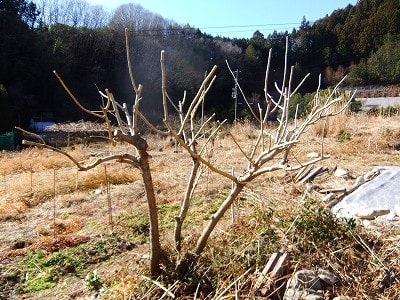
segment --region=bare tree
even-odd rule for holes
[[[76,27],[82,26],[92,28],[97,28],[108,24],[110,17],[103,7],[98,5],[90,5],[86,0],[70,0],[66,1],[62,0],[40,0],[36,2],[40,13],[40,17],[43,23],[49,26],[59,23]]]
[[[149,11],[138,4],[128,3],[130,4],[124,4],[118,7],[114,12],[111,19],[110,24],[111,27],[116,29],[127,28],[131,31],[137,33],[144,35],[151,35],[162,36],[165,34],[166,30],[172,23],[172,21],[166,20],[160,15]]]
[[[265,78],[264,95],[264,104],[258,106],[258,111],[253,110],[240,87],[239,88],[254,117],[258,121],[259,127],[257,137],[250,151],[246,151],[237,141],[234,136],[230,135],[242,156],[236,159],[241,160],[247,165],[245,170],[237,175],[214,164],[208,152],[212,147],[212,143],[218,132],[224,128],[224,121],[214,126],[207,126],[213,122],[214,116],[202,120],[201,124],[196,124],[196,117],[200,113],[203,102],[216,77],[216,65],[211,69],[205,77],[196,94],[188,105],[184,105],[186,100],[185,93],[182,100],[176,104],[169,96],[167,90],[167,76],[165,66],[165,52],[161,51],[161,83],[164,130],[157,129],[140,111],[141,98],[143,87],[136,83],[130,57],[128,34],[126,29],[127,58],[129,74],[135,99],[131,110],[125,103],[119,104],[110,91],[99,92],[104,101],[100,113],[89,110],[78,101],[68,88],[59,75],[55,73],[63,87],[81,110],[104,121],[108,129],[110,143],[124,142],[134,146],[135,154],[127,153],[102,157],[90,164],[85,165],[77,161],[67,153],[45,144],[42,138],[38,142],[22,141],[27,145],[49,148],[65,155],[82,171],[93,168],[102,163],[113,160],[132,165],[140,170],[145,187],[150,223],[150,272],[153,277],[161,273],[160,264],[163,253],[161,248],[156,200],[150,166],[147,142],[138,130],[139,120],[156,133],[173,137],[193,160],[193,165],[182,201],[179,215],[175,217],[176,224],[174,229],[175,247],[181,253],[182,226],[185,221],[192,197],[202,171],[206,168],[215,173],[232,181],[232,187],[229,194],[213,215],[198,238],[195,248],[186,253],[182,253],[179,261],[176,266],[178,273],[183,274],[187,271],[190,264],[196,261],[203,251],[213,230],[246,185],[261,175],[281,170],[292,171],[326,158],[321,147],[320,157],[311,160],[291,155],[292,148],[300,142],[301,135],[312,125],[319,121],[340,113],[346,108],[351,99],[336,96],[336,87],[327,99],[321,99],[318,91],[309,114],[302,122],[296,118],[293,123],[289,119],[289,106],[291,98],[305,81],[307,76],[296,87],[292,87],[292,79],[294,75],[294,68],[287,68],[287,52],[285,58],[285,70],[281,84],[274,84],[280,98],[274,99],[268,91],[268,83],[271,54],[270,50]],[[279,116],[276,126],[271,127],[268,118],[277,111]],[[171,107],[179,117],[180,123],[176,126],[171,120]],[[112,129],[112,120],[115,120],[117,129]]]

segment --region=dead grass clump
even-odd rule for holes
[[[82,217],[78,216],[79,217],[74,217],[70,218],[67,220],[60,220],[58,217],[55,223],[51,222],[46,226],[38,226],[36,230],[39,235],[43,236],[52,236],[57,235],[57,236],[61,235],[65,235],[74,233],[82,229],[82,225],[84,224],[84,220]]]
[[[312,130],[315,136],[318,137],[335,137],[349,130],[348,121],[350,117],[351,119],[351,115],[347,114],[340,114],[320,121],[312,126]]]
[[[123,166],[119,164],[115,164],[107,167],[107,179],[110,184],[114,184],[116,185],[130,183],[134,182],[141,179],[140,173],[137,169],[127,165]]]
[[[107,175],[104,168],[99,168],[85,172],[77,172],[76,168],[50,169],[34,172],[30,171],[16,175],[4,176],[3,183],[0,187],[9,198],[15,200],[23,198],[26,203],[29,207],[35,206],[55,196],[72,193],[71,192],[77,190],[84,191],[96,189],[106,185],[106,183],[119,185],[133,182],[137,180],[140,176],[138,171],[132,167],[119,165],[117,166],[107,166]]]
[[[65,158],[58,155],[54,153],[50,153],[47,157],[39,157],[30,161],[31,166],[30,167],[33,171],[39,170],[58,169],[63,168],[72,167],[72,163]]]
[[[7,153],[7,154],[0,157],[0,174],[3,176],[24,172],[30,168],[30,166],[26,164],[28,160],[24,159],[27,157],[28,151],[22,151],[20,152],[13,152]]]
[[[144,295],[148,289],[148,286],[143,279],[138,276],[134,275],[130,275],[125,274],[121,275],[117,274],[116,278],[114,280],[115,284],[108,290],[106,295],[104,295],[104,299],[126,299],[127,295],[133,295],[132,299],[136,299],[135,295],[137,295],[140,299],[140,295]],[[143,290],[135,293],[134,289],[142,285]]]
[[[108,181],[109,184],[123,184],[136,181],[141,177],[134,168],[130,168],[124,167],[120,165],[116,166],[107,165],[106,169],[100,167],[89,171],[81,172],[77,173],[78,178],[78,182],[77,186],[79,190],[93,190],[105,185]]]
[[[52,169],[57,169],[71,167],[74,165],[67,158],[52,151],[48,150],[43,150],[35,148],[27,148],[17,152],[12,152],[0,157],[0,175],[7,176],[5,175],[17,174],[23,172],[34,172]],[[73,150],[70,150],[69,153],[74,156],[77,160],[81,160],[86,154],[78,147]]]
[[[23,173],[19,175],[13,175],[5,177],[2,189],[3,200],[5,201],[24,202],[27,207],[33,207],[40,203],[44,202],[50,198],[54,195],[53,183],[51,181],[51,185],[47,183],[48,179],[47,176],[43,176],[43,174],[29,173]],[[0,207],[2,204],[0,201]]]
[[[333,139],[331,144],[325,148],[326,152],[333,156],[341,158],[348,157],[349,155],[354,156],[361,155],[367,152],[369,153],[374,152],[374,148],[372,151],[368,151],[368,139],[366,142],[365,138],[361,137],[353,137],[349,140],[347,140],[342,142],[334,141]]]
[[[232,127],[228,128],[230,133],[227,137],[232,135],[240,141],[243,142],[248,142],[257,138],[257,135],[259,130],[253,122],[246,120],[242,121],[238,121],[234,123]]]
[[[22,214],[26,212],[28,208],[28,206],[25,201],[14,201],[4,200],[0,202],[0,221],[12,220],[16,220],[20,218]]]
[[[385,145],[387,148],[388,149],[393,151],[400,150],[400,128],[385,128],[382,133],[382,137],[385,141]]]
[[[359,228],[348,241],[340,241],[339,245],[341,248],[337,249],[331,244],[327,244],[322,247],[317,247],[316,252],[320,261],[324,263],[328,267],[334,270],[340,281],[337,287],[337,293],[366,299],[397,299],[400,293],[399,286],[400,280],[398,276],[400,270],[398,262],[398,258],[400,253],[400,248],[397,242],[388,243],[386,235],[379,234],[379,237],[373,231],[369,232]],[[391,249],[390,253],[387,249]]]

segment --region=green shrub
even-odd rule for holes
[[[87,287],[91,290],[99,291],[103,286],[101,279],[96,270],[93,271],[88,273],[85,278],[85,283]]]
[[[53,287],[57,282],[59,277],[65,273],[73,273],[80,269],[86,267],[81,254],[80,256],[80,246],[72,248],[67,248],[59,252],[55,252],[48,256],[42,250],[34,251],[29,251],[27,255],[19,264],[19,266],[23,274],[25,274],[24,290],[28,292],[35,292]]]
[[[344,130],[340,131],[336,136],[336,141],[340,143],[341,143],[351,140],[351,134],[348,132]]]
[[[350,219],[346,221],[338,218],[334,215],[320,203],[311,199],[307,201],[296,218],[292,221],[295,223],[295,233],[294,238],[300,251],[306,252],[312,249],[318,244],[325,243],[334,244],[334,241],[340,239],[349,237],[355,227],[355,223],[353,219]]]

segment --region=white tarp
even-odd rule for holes
[[[357,189],[346,197],[332,208],[332,212],[339,217],[351,218],[355,217],[372,216],[382,215],[378,219],[385,220],[393,220],[397,217],[400,217],[400,167],[384,167],[380,168],[380,174],[372,180],[362,185]]]

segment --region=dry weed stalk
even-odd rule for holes
[[[114,145],[118,142],[125,142],[135,147],[135,155],[126,153],[101,157],[94,162],[84,165],[65,152],[45,144],[44,140],[37,136],[40,142],[22,141],[27,145],[51,149],[66,156],[82,171],[91,169],[105,162],[114,161],[130,164],[141,171],[141,175],[144,183],[150,221],[150,272],[153,277],[159,275],[162,252],[160,241],[156,200],[150,167],[147,141],[141,135],[138,129],[139,119],[156,133],[174,138],[193,160],[193,164],[182,203],[179,215],[175,217],[176,221],[174,234],[176,250],[181,251],[182,225],[186,218],[192,197],[202,170],[202,166],[219,175],[233,181],[230,193],[212,216],[199,237],[193,252],[185,253],[176,267],[179,275],[185,274],[190,266],[203,251],[213,230],[246,185],[263,174],[281,170],[289,171],[298,169],[325,158],[321,150],[320,157],[310,160],[289,156],[290,151],[300,140],[301,135],[312,125],[321,120],[340,113],[346,108],[351,99],[346,100],[341,97],[335,98],[336,87],[327,99],[321,99],[318,91],[311,111],[306,119],[300,123],[296,118],[293,126],[289,121],[289,106],[291,98],[298,90],[307,77],[303,79],[297,87],[292,88],[292,79],[294,75],[294,67],[287,75],[287,51],[285,57],[285,68],[281,86],[274,83],[280,99],[274,99],[268,92],[268,80],[271,56],[270,50],[265,79],[265,104],[259,106],[259,111],[255,112],[249,107],[259,124],[257,136],[250,152],[246,151],[234,137],[230,135],[242,156],[237,158],[244,160],[247,164],[246,170],[242,172],[227,171],[216,165],[211,159],[212,143],[223,127],[225,121],[210,129],[205,129],[213,121],[214,115],[204,121],[203,114],[201,126],[196,126],[196,117],[202,110],[205,97],[215,79],[216,67],[215,65],[204,79],[197,93],[188,106],[187,111],[183,110],[186,95],[177,106],[168,95],[165,65],[165,52],[161,50],[161,87],[165,130],[160,130],[141,113],[140,108],[142,85],[136,84],[130,58],[128,34],[126,29],[126,50],[129,74],[135,98],[132,109],[128,109],[127,105],[118,103],[111,92],[106,89],[104,93],[99,91],[105,103],[99,112],[94,112],[86,108],[78,101],[58,74],[54,72],[62,86],[81,110],[102,120],[107,127],[109,140]],[[271,115],[279,111],[277,127],[268,128],[268,120]],[[169,112],[171,106],[179,116],[180,123],[177,127],[171,120]],[[112,131],[111,120],[117,120],[117,129]],[[243,97],[245,92],[239,87]]]

